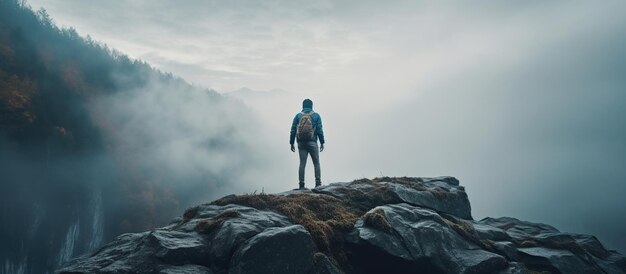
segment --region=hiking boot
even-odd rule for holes
[[[305,189],[305,184],[302,182],[300,182],[299,185],[299,190],[305,190],[306,188]]]
[[[315,189],[316,188],[322,185],[321,181],[317,181],[315,185]]]

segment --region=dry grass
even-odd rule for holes
[[[569,238],[554,240],[547,240],[535,238],[528,238],[518,243],[520,247],[544,247],[556,249],[562,249],[569,250],[575,253],[583,253],[586,251],[573,239]]]
[[[202,219],[198,222],[194,228],[197,232],[207,234],[211,233],[213,231],[223,223],[227,219],[242,216],[239,212],[232,210],[227,210],[211,218]]]
[[[194,228],[197,232],[205,234],[208,234],[216,229],[223,221],[224,220],[219,221],[215,220],[208,218],[210,219],[203,219],[198,222]]]
[[[420,191],[427,191],[423,184],[423,180],[421,178],[403,177],[388,177],[384,176],[386,177],[379,177],[369,180],[369,181],[373,183],[388,182],[394,183],[406,186],[414,189]],[[369,179],[364,179],[367,180]]]
[[[196,216],[199,209],[197,206],[195,207],[187,208],[184,213],[183,216],[183,222],[187,222]]]
[[[363,221],[365,225],[374,228],[388,233],[392,231],[392,229],[387,219],[386,218],[385,213],[382,209],[378,208],[378,209],[371,211],[367,213],[363,216]]]
[[[532,239],[527,239],[520,242],[519,245],[521,247],[538,247],[539,245],[539,244],[536,240],[531,238]]]
[[[386,176],[382,177],[378,177],[373,179],[371,179],[371,181],[376,182],[392,182],[402,184],[412,185],[416,184],[419,185],[423,184],[423,180],[421,178],[409,177],[391,177]]]
[[[564,238],[566,239],[562,239],[550,241],[541,241],[541,245],[545,246],[546,247],[557,249],[563,249],[568,250],[575,254],[582,254],[587,253],[584,248],[583,248],[572,238]]]

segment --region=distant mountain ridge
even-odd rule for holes
[[[57,271],[61,273],[302,273],[573,273],[626,273],[626,258],[617,252],[606,250],[594,236],[561,232],[549,225],[529,222],[507,217],[472,220],[469,200],[463,186],[454,177],[420,178],[396,178],[384,177],[325,185],[311,190],[294,190],[276,194],[258,194],[232,195],[187,209],[182,216],[173,220],[169,225],[146,232],[121,235],[99,250],[75,260]]]
[[[249,98],[261,97],[280,96],[284,96],[291,95],[293,94],[289,92],[282,89],[277,88],[265,91],[254,90],[247,87],[242,87],[242,88],[228,92],[224,93],[224,95],[232,96],[242,98],[242,97]]]

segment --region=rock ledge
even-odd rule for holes
[[[191,208],[168,225],[148,232],[121,235],[95,252],[75,259],[60,269],[56,273],[366,273],[626,273],[626,258],[617,252],[608,250],[593,236],[560,232],[550,225],[528,222],[508,217],[473,220],[468,195],[455,177],[422,178],[395,178],[385,177],[330,184],[311,190],[301,191],[295,190],[277,194],[230,195],[212,202]]]

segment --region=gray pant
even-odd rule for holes
[[[298,146],[300,162],[299,169],[299,182],[304,184],[305,176],[305,169],[308,155],[310,154],[314,165],[315,174],[315,178],[316,182],[321,182],[320,172],[319,151],[318,145],[316,141],[309,142],[298,142]]]

